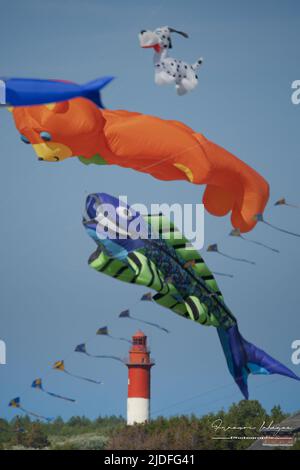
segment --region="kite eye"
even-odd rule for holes
[[[25,138],[25,136],[21,134],[20,137],[23,143],[30,144],[30,142],[27,138],[26,136]]]
[[[122,218],[128,219],[132,219],[133,217],[133,215],[130,210],[129,211],[127,207],[118,206],[116,210],[117,214]]]
[[[43,132],[40,132],[40,137],[45,141],[51,141],[52,139],[52,138],[51,134],[45,131],[41,131]]]

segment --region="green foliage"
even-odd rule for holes
[[[30,430],[26,435],[25,433],[25,438],[23,444],[25,447],[35,449],[43,449],[49,446],[49,442],[46,431],[40,423],[33,423],[30,428]]]
[[[167,419],[160,417],[146,425],[137,425],[124,428],[112,433],[106,448],[113,450],[137,449],[156,450],[180,449],[193,450],[243,450],[248,448],[253,442],[252,438],[261,436],[261,429],[273,423],[278,425],[286,416],[279,407],[274,407],[270,416],[257,401],[251,401],[243,400],[237,404],[233,404],[227,412],[221,411],[215,414],[211,413],[200,418],[193,416],[178,416]]]
[[[202,426],[201,420],[194,417],[180,416],[167,419],[160,417],[146,425],[127,426],[117,432],[113,433],[107,446],[108,449],[114,450],[137,449],[156,450],[183,449],[187,450],[204,449],[213,449],[214,445],[208,434],[206,429]]]
[[[215,437],[225,437],[229,439],[232,435],[241,439],[229,440],[221,440],[217,441],[217,447],[221,449],[231,449],[240,450],[248,448],[251,443],[250,439],[242,439],[246,437],[250,438],[259,436],[261,428],[270,424],[270,419],[267,414],[258,401],[254,400],[254,401],[243,400],[237,404],[233,404],[229,409],[227,413],[217,419],[214,423],[215,433]],[[221,429],[217,430],[217,427],[220,422],[225,429],[226,430]]]
[[[292,450],[300,450],[300,435],[298,439],[292,448]]]
[[[276,405],[278,406],[274,406],[271,411],[271,419],[277,424],[284,420],[284,419],[288,417],[288,414],[284,413],[281,408],[280,405]]]
[[[248,448],[253,441],[243,438],[259,436],[261,427],[278,424],[288,416],[282,410],[280,406],[275,406],[268,415],[258,401],[249,401],[243,400],[236,404],[232,404],[226,413],[224,410],[199,417],[192,415],[188,416],[184,415],[167,418],[161,416],[143,425],[127,426],[125,420],[121,417],[114,416],[108,417],[102,416],[93,421],[85,417],[75,416],[65,423],[60,417],[50,423],[32,422],[29,417],[18,417],[10,422],[0,419],[0,449],[24,449],[77,450],[101,450],[105,449],[116,450],[132,450],[136,449],[155,450],[199,450],[203,449],[212,450],[224,449],[243,450]],[[293,449],[300,449],[300,441],[297,441]],[[231,439],[231,435],[241,439]]]
[[[108,437],[92,434],[87,433],[75,436],[67,439],[63,441],[57,442],[57,441],[52,443],[52,450],[101,450],[105,449],[106,444],[108,440]]]

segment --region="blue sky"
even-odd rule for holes
[[[1,75],[67,79],[84,82],[109,73],[118,77],[104,92],[104,102],[108,108],[133,110],[182,121],[234,153],[262,173],[271,185],[271,199],[265,216],[270,222],[300,232],[300,213],[295,209],[271,207],[274,201],[283,195],[293,202],[300,202],[299,185],[300,155],[299,122],[300,106],[291,105],[291,82],[299,78],[298,52],[300,24],[300,3],[296,0],[226,0],[148,1],[56,0],[0,0],[1,16]],[[118,363],[87,358],[71,352],[77,344],[91,337],[90,350],[95,353],[127,355],[127,344],[95,336],[96,328],[107,324],[115,335],[130,336],[140,324],[116,318],[120,311],[134,304],[144,290],[123,284],[96,273],[87,266],[87,259],[95,247],[80,224],[85,197],[89,192],[102,191],[117,195],[126,193],[129,202],[200,203],[203,189],[183,182],[161,182],[150,177],[117,167],[84,166],[74,159],[58,164],[38,164],[32,149],[21,142],[8,112],[1,109],[1,170],[0,174],[1,212],[0,276],[1,282],[0,311],[0,338],[6,341],[8,365],[0,367],[0,417],[12,418],[15,413],[6,406],[10,399],[20,394],[26,408],[51,416],[126,414],[127,370]],[[205,244],[218,242],[224,252],[256,260],[257,266],[235,263],[212,253],[203,254],[211,269],[235,274],[233,279],[218,278],[227,303],[237,317],[243,335],[300,374],[300,368],[291,364],[291,342],[300,338],[298,282],[299,276],[299,239],[286,236],[261,225],[248,236],[280,249],[281,253],[277,255],[243,241],[229,238],[230,222],[228,218],[216,219],[206,214]],[[154,414],[203,413],[227,407],[242,396],[230,377],[215,329],[198,326],[152,304],[135,304],[132,313],[146,320],[160,323],[172,331],[170,335],[145,327],[157,365],[152,370],[152,409]],[[189,33],[190,40],[174,37],[172,54],[191,62],[200,56],[204,57],[198,88],[188,96],[177,97],[172,88],[160,88],[153,84],[152,52],[139,49],[137,34],[142,29],[151,29],[166,24]],[[277,403],[290,412],[299,409],[299,383],[283,377],[252,377],[249,381],[250,397],[258,399],[268,410]],[[90,385],[51,370],[51,363],[64,357],[69,371],[104,380],[102,387]],[[73,405],[56,400],[30,389],[31,380],[43,376],[47,389],[78,398],[78,404]]]

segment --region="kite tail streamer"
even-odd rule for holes
[[[170,331],[163,327],[158,324],[146,321],[137,317],[131,316],[130,311],[129,309],[123,311],[119,314],[119,318],[127,318],[152,326],[161,330],[167,333],[170,333]],[[151,301],[152,303],[152,294],[150,293],[146,293],[148,294],[144,294],[140,300],[143,301]]]
[[[46,417],[33,412],[26,409],[22,407],[19,407],[20,410],[29,415],[39,419],[46,420],[44,421],[49,422],[53,421],[53,418]]]
[[[110,338],[115,340],[124,341],[130,344],[131,344],[131,342],[128,338],[120,337],[116,337],[110,334],[107,326],[106,326],[98,329],[96,334],[102,336],[106,336]],[[86,346],[84,345],[79,345],[79,347],[82,346]],[[85,352],[83,351],[78,351],[81,352]]]
[[[234,275],[227,273],[218,272],[212,271],[212,274],[219,276],[227,277],[232,278],[234,277]]]
[[[132,343],[129,339],[122,337],[117,337],[109,335],[108,336],[112,339],[122,341],[124,341],[130,344],[132,344]]]
[[[219,337],[226,359],[229,370],[235,381],[246,399],[249,397],[247,379],[250,374],[264,374],[266,375],[277,374],[289,377],[300,381],[300,379],[297,375],[285,366],[262,350],[245,340],[241,335],[236,324],[235,325],[226,330],[222,328],[217,328]]]
[[[270,227],[278,231],[291,235],[296,237],[300,237],[300,234],[298,234],[294,232],[289,231],[276,226],[264,220],[262,222],[269,226]]]
[[[76,402],[76,400],[71,398],[62,396],[58,394],[51,392],[47,390],[43,387],[42,379],[40,378],[36,378],[32,383],[31,387],[33,388],[41,391],[52,397],[60,399],[71,402]]]
[[[90,357],[102,359],[110,359],[115,360],[119,362],[123,363],[123,361],[120,357],[111,355],[89,355]]]
[[[222,252],[218,251],[219,254],[227,258],[235,261],[242,262],[253,265],[257,264],[254,261],[248,260],[244,258],[240,258],[231,256]]]
[[[300,209],[300,206],[295,204],[286,203],[285,205],[292,208]]]
[[[84,354],[89,357],[96,358],[101,358],[106,359],[104,358],[117,360],[123,362],[121,358],[116,356],[110,355],[94,355],[89,353],[86,348],[86,344],[84,343],[77,345],[74,352],[79,352]]]
[[[46,394],[52,397],[60,399],[66,401],[74,403],[77,401],[75,399],[63,396],[60,395],[52,392],[46,391],[48,390],[43,390]]]
[[[217,253],[229,259],[236,261],[243,262],[249,264],[255,265],[256,263],[253,261],[248,260],[243,258],[234,257],[226,254],[220,251],[219,252],[218,244],[214,243],[216,244],[212,244],[207,247],[207,252],[212,252]]]
[[[241,235],[241,233],[239,229],[233,229],[230,233],[229,235],[233,237],[239,238],[247,242],[261,246],[273,252],[280,253],[279,250],[278,250],[267,245],[259,241],[246,238],[245,237]]]
[[[130,318],[134,319],[135,320],[140,322],[141,323],[146,324],[148,325],[156,328],[167,333],[169,333],[171,332],[167,329],[155,323],[150,322],[140,319],[136,317],[131,316]]]
[[[66,370],[64,361],[63,360],[59,360],[58,362],[57,360],[53,366],[53,369],[62,372],[66,373],[68,375],[78,379],[86,381],[90,383],[98,384],[102,384],[102,382],[101,381],[97,381],[93,379],[87,378],[83,376],[78,375],[71,373],[67,370]],[[79,346],[83,346],[85,345],[81,345]]]
[[[256,214],[255,219],[259,222],[261,222],[274,229],[281,232],[297,237],[300,237],[300,234],[298,234],[294,232],[289,231],[276,226],[264,220],[263,214]]]
[[[243,237],[240,237],[247,242],[255,244],[263,247],[273,252],[279,253],[281,252],[277,249],[271,247],[261,242],[255,240],[247,239]]]
[[[27,414],[36,418],[44,420],[48,422],[50,422],[54,419],[52,418],[46,417],[33,412],[23,407],[21,403],[21,399],[20,397],[16,397],[10,401],[8,406],[19,410]]]
[[[70,371],[64,370],[64,372],[68,375],[78,379],[83,380],[87,382],[99,385],[103,383],[102,382],[79,375],[74,374],[69,372]]]

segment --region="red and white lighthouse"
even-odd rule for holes
[[[126,363],[128,370],[128,388],[127,411],[127,424],[132,425],[135,423],[143,423],[149,420],[150,416],[150,383],[151,367],[155,364],[150,357],[150,352],[147,346],[147,338],[142,331],[137,331],[132,338],[132,345],[129,351],[129,357]]]

